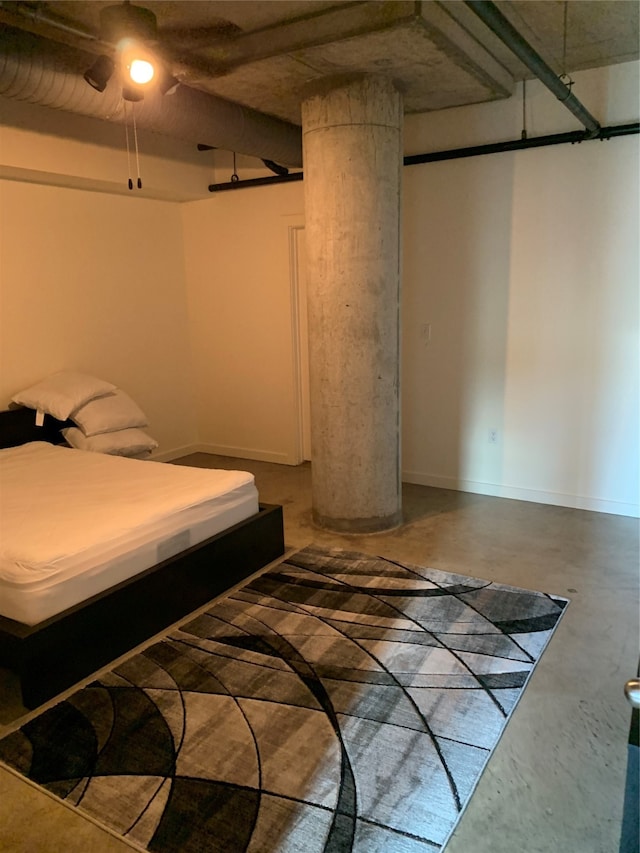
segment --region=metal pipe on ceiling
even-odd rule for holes
[[[596,135],[600,129],[600,124],[589,112],[553,70],[511,24],[491,0],[465,0],[466,4],[520,60],[573,114],[584,126],[589,134]]]
[[[479,145],[406,156],[403,159],[403,165],[408,166],[459,159],[496,153],[502,153],[568,143],[573,144],[596,140],[604,141],[622,136],[640,134],[640,122],[602,127],[595,136],[585,136],[584,131],[575,131]],[[283,176],[266,176],[258,178],[212,184],[208,188],[211,193],[302,180],[304,176],[302,171]]]
[[[405,166],[491,154],[508,152],[568,143],[574,144],[586,141],[598,140],[602,141],[611,139],[615,137],[640,133],[640,122],[631,124],[600,127],[596,135],[585,136],[584,131],[576,131],[524,138],[503,142],[486,144],[423,154],[404,156]]]
[[[236,189],[241,187],[244,188],[299,181],[303,179],[303,171],[281,175],[265,176],[257,178],[225,182],[208,185],[208,191],[215,192]]]

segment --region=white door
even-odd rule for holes
[[[311,429],[309,375],[306,263],[304,225],[289,226],[290,263],[291,267],[291,293],[294,360],[294,379],[296,386],[294,395],[297,407],[298,439],[299,456],[303,462],[311,459]]]

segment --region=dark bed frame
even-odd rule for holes
[[[205,604],[213,598],[285,553],[282,506],[261,504],[257,514],[163,562],[34,626],[30,626],[0,616],[0,665],[16,671],[20,680],[23,704],[33,709]],[[5,448],[36,440],[59,444],[63,442],[60,429],[68,425],[46,415],[43,426],[35,427],[35,412],[24,407],[0,412],[0,447]]]

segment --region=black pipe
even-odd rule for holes
[[[505,152],[564,143],[579,143],[586,140],[584,131],[574,131],[566,133],[501,142],[448,150],[408,156],[404,158],[404,165],[407,166],[477,156],[487,154]]]
[[[619,136],[632,135],[640,133],[640,123],[636,122],[631,124],[609,126],[601,128],[596,138],[603,140],[607,140],[611,138]]]
[[[563,83],[553,70],[509,22],[491,0],[466,0],[466,4],[503,42],[543,84],[547,86],[566,107],[575,115],[588,131],[595,135],[600,129],[600,124],[571,92],[571,88]]]
[[[640,123],[633,124],[601,127],[595,137],[583,131],[576,131],[488,144],[415,155],[406,156],[403,161],[405,166],[431,162],[456,159],[494,153],[499,153],[547,146],[566,143],[580,143],[584,141],[601,140],[607,140],[614,137],[640,133]]]
[[[251,179],[241,180],[215,184],[211,184],[208,188],[210,192],[230,190],[245,187],[265,185],[298,181],[303,179],[303,171],[281,175],[268,176]]]
[[[640,134],[640,122],[630,124],[601,127],[596,137],[581,131],[575,131],[496,143],[487,144],[407,156],[403,157],[403,165],[408,166],[432,162],[458,159],[481,155],[534,148],[566,143],[580,143],[584,141],[605,140],[620,136]],[[253,179],[209,185],[210,192],[238,189],[250,186],[266,185],[304,179],[301,171],[284,176],[269,176]]]

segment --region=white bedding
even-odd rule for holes
[[[249,472],[201,469],[103,455],[36,442],[0,451],[0,614],[31,626],[116,584],[258,512],[258,495],[253,476]]]

